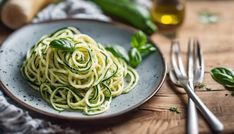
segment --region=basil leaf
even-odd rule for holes
[[[54,48],[66,51],[73,52],[75,49],[75,44],[69,40],[65,39],[66,38],[62,38],[60,39],[56,39],[50,42],[49,46]]]
[[[142,58],[140,53],[136,48],[132,48],[129,52],[128,54],[129,56],[129,63],[132,67],[136,68],[142,61]]]
[[[119,58],[121,58],[127,62],[129,61],[129,60],[126,50],[122,47],[118,45],[114,45],[112,46],[107,46],[105,49],[109,51],[115,56]]]
[[[226,75],[232,77],[234,77],[234,74],[232,70],[227,68],[221,67],[218,67],[214,68],[210,71],[213,73],[218,73]]]
[[[136,32],[132,37],[131,40],[131,46],[135,48],[138,48],[144,46],[147,42],[147,36],[141,31]]]
[[[233,88],[234,86],[234,72],[230,69],[222,67],[216,67],[218,68],[213,68],[211,71],[211,75],[214,80],[226,87],[228,87]]]
[[[111,46],[106,47],[106,50],[110,51],[113,55],[119,58],[121,58],[125,60],[129,65],[135,68],[142,62],[142,57],[147,55],[156,50],[156,49],[152,44],[148,43],[147,36],[141,31],[139,31],[132,35],[132,36],[130,44],[131,44],[131,48],[128,52],[128,56],[124,48],[121,47],[117,45]]]
[[[147,44],[143,46],[138,49],[142,56],[145,56],[156,50],[156,49],[153,45],[148,43],[149,44]]]

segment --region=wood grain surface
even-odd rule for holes
[[[186,56],[188,37],[196,37],[200,40],[205,58],[205,78],[204,82],[206,87],[200,89],[196,89],[197,94],[210,109],[224,124],[225,129],[223,133],[234,133],[234,98],[228,90],[214,81],[209,74],[211,68],[219,66],[234,68],[234,1],[188,1],[187,4],[186,18],[184,24],[177,33],[177,38],[182,44],[183,55]],[[57,121],[54,119],[49,119],[52,121],[65,126],[69,126],[78,130],[82,133],[113,134],[163,134],[161,133],[170,134],[181,134],[186,132],[186,110],[187,96],[184,90],[180,88],[176,88],[170,84],[168,78],[159,92],[146,103],[134,111],[115,119],[101,121],[97,123],[83,124],[79,122],[61,121]],[[170,44],[171,40],[161,34],[156,34],[151,37],[158,45],[162,51],[168,63],[169,59]],[[220,18],[219,22],[215,24],[204,24],[199,21],[198,12],[206,10],[219,14]],[[212,133],[208,126],[201,116],[199,114],[199,125],[201,133]],[[0,38],[1,42],[11,31],[1,25],[0,30]],[[172,106],[178,107],[181,113],[177,114],[168,110]],[[30,113],[34,116],[38,117],[37,113]],[[212,89],[208,92],[207,88]]]

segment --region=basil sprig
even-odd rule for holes
[[[136,48],[132,48],[129,52],[128,55],[129,53],[129,57],[130,61],[129,62],[130,66],[134,67],[135,69],[142,61],[142,57],[140,53]]]
[[[128,56],[125,50],[121,46],[115,45],[111,46],[107,46],[106,49],[112,53],[114,55],[119,58],[121,58],[125,60],[129,65],[135,68],[142,62],[142,58],[147,55],[156,50],[156,48],[150,43],[148,43],[148,41],[147,36],[141,31],[139,31],[132,35],[130,45],[131,43],[131,48],[128,52]]]
[[[111,52],[114,56],[124,59],[127,63],[129,62],[129,58],[125,49],[122,47],[118,45],[110,45],[112,46],[107,46],[106,49],[107,50]]]
[[[142,57],[146,56],[152,52],[156,50],[156,49],[152,44],[148,43],[148,41],[147,36],[141,31],[136,32],[134,35],[133,35],[131,39],[131,43],[130,43],[132,48],[130,49],[129,56],[130,61],[129,62],[132,67],[136,68],[142,61]]]
[[[213,68],[211,71],[211,75],[214,80],[226,87],[230,88],[234,88],[234,71],[233,71],[230,69],[223,67],[215,67],[217,68]]]
[[[75,49],[75,44],[69,40],[64,38],[60,38],[62,39],[56,39],[50,42],[49,46],[51,47],[65,51],[73,52]]]
[[[151,44],[147,42],[147,36],[141,31],[136,32],[132,37],[131,40],[131,44],[132,48],[136,48],[140,53],[143,56],[145,56],[156,50],[156,48]]]
[[[147,43],[147,38],[145,34],[141,31],[139,31],[135,33],[131,38],[131,43],[130,43],[133,48],[139,48],[143,46]]]

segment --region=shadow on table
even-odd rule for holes
[[[136,110],[131,111],[122,115],[111,118],[106,119],[94,120],[88,121],[84,121],[70,120],[54,118],[49,116],[44,115],[33,112],[29,112],[32,117],[35,118],[43,119],[44,120],[49,121],[54,124],[62,126],[64,128],[69,128],[74,129],[78,131],[83,133],[87,133],[101,131],[103,130],[108,131],[108,127],[109,128],[116,126],[117,126],[134,118],[137,112],[137,108]]]

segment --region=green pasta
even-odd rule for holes
[[[65,27],[49,35],[42,37],[39,42],[32,47],[28,52],[25,60],[21,68],[21,72],[30,85],[40,93],[43,99],[49,103],[56,111],[73,110],[81,111],[88,115],[93,115],[102,113],[108,110],[111,102],[113,98],[122,94],[131,91],[137,84],[139,77],[136,71],[120,58],[116,57],[110,52],[108,51],[100,44],[87,35],[80,33],[75,27]],[[58,43],[63,43],[66,45],[62,46]]]

